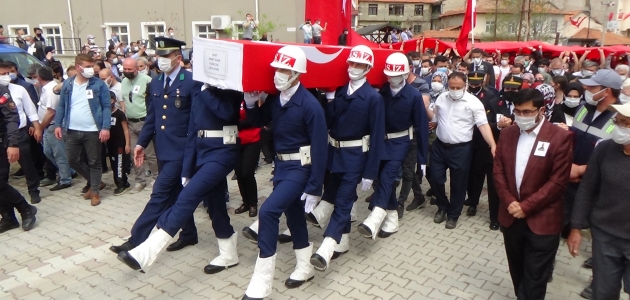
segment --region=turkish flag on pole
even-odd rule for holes
[[[456,47],[460,55],[465,55],[467,52],[468,34],[474,29],[476,22],[476,0],[467,0],[465,15],[464,16],[461,30],[458,38],[456,42]]]

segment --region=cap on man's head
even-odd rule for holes
[[[186,45],[186,43],[182,41],[170,38],[164,37],[158,37],[154,39],[157,44],[156,51],[156,55],[164,56],[169,54],[174,51],[179,50],[181,50],[181,47]]]
[[[90,34],[88,34],[87,38],[90,39],[94,39],[95,38],[94,35]]]
[[[519,77],[512,75],[514,74],[510,74],[506,76],[502,83],[503,87],[514,88],[520,88],[523,82],[523,79]]]
[[[478,84],[482,84],[485,76],[486,75],[485,72],[481,71],[472,71],[468,73],[468,80],[469,84],[477,85]]]
[[[630,101],[629,103],[623,104],[614,104],[609,106],[608,109],[608,110],[619,113],[620,114],[626,117],[630,117]]]
[[[52,46],[46,46],[44,49],[44,53],[47,54],[50,52],[54,51],[55,48]]]
[[[586,86],[602,86],[613,89],[621,89],[622,81],[618,73],[612,70],[608,69],[599,69],[592,77],[585,79],[579,79],[580,83]]]

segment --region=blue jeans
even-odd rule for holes
[[[310,38],[306,39],[308,38],[304,38],[304,44],[311,44],[311,39]]]
[[[71,175],[75,172],[69,166],[64,142],[56,138],[54,132],[54,126],[49,126],[45,131],[43,141],[44,153],[49,160],[55,164],[59,171],[60,179],[59,184],[72,184],[72,179]]]

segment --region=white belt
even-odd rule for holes
[[[300,153],[296,153],[284,154],[277,153],[276,155],[279,161],[298,161],[302,159],[302,155]]]
[[[213,138],[223,138],[224,134],[223,130],[199,130],[198,133],[198,137]]]
[[[410,139],[413,139],[413,127],[411,127],[408,129],[403,131],[392,133],[387,133],[386,135],[386,139],[393,139],[408,136],[410,136]]]
[[[333,147],[338,148],[356,147],[363,146],[363,141],[361,140],[342,141],[338,141],[333,138],[329,136],[329,142]]]
[[[223,130],[198,130],[198,137],[203,138],[222,138],[224,144],[228,145],[229,144],[236,144],[238,136],[238,129],[236,125],[229,126],[223,126]]]

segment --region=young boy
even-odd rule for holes
[[[130,172],[130,138],[127,119],[124,113],[115,106],[117,100],[116,95],[112,92],[110,92],[111,105],[112,109],[111,121],[110,138],[107,142],[108,151],[116,188],[113,195],[122,195],[131,188],[127,177]]]

